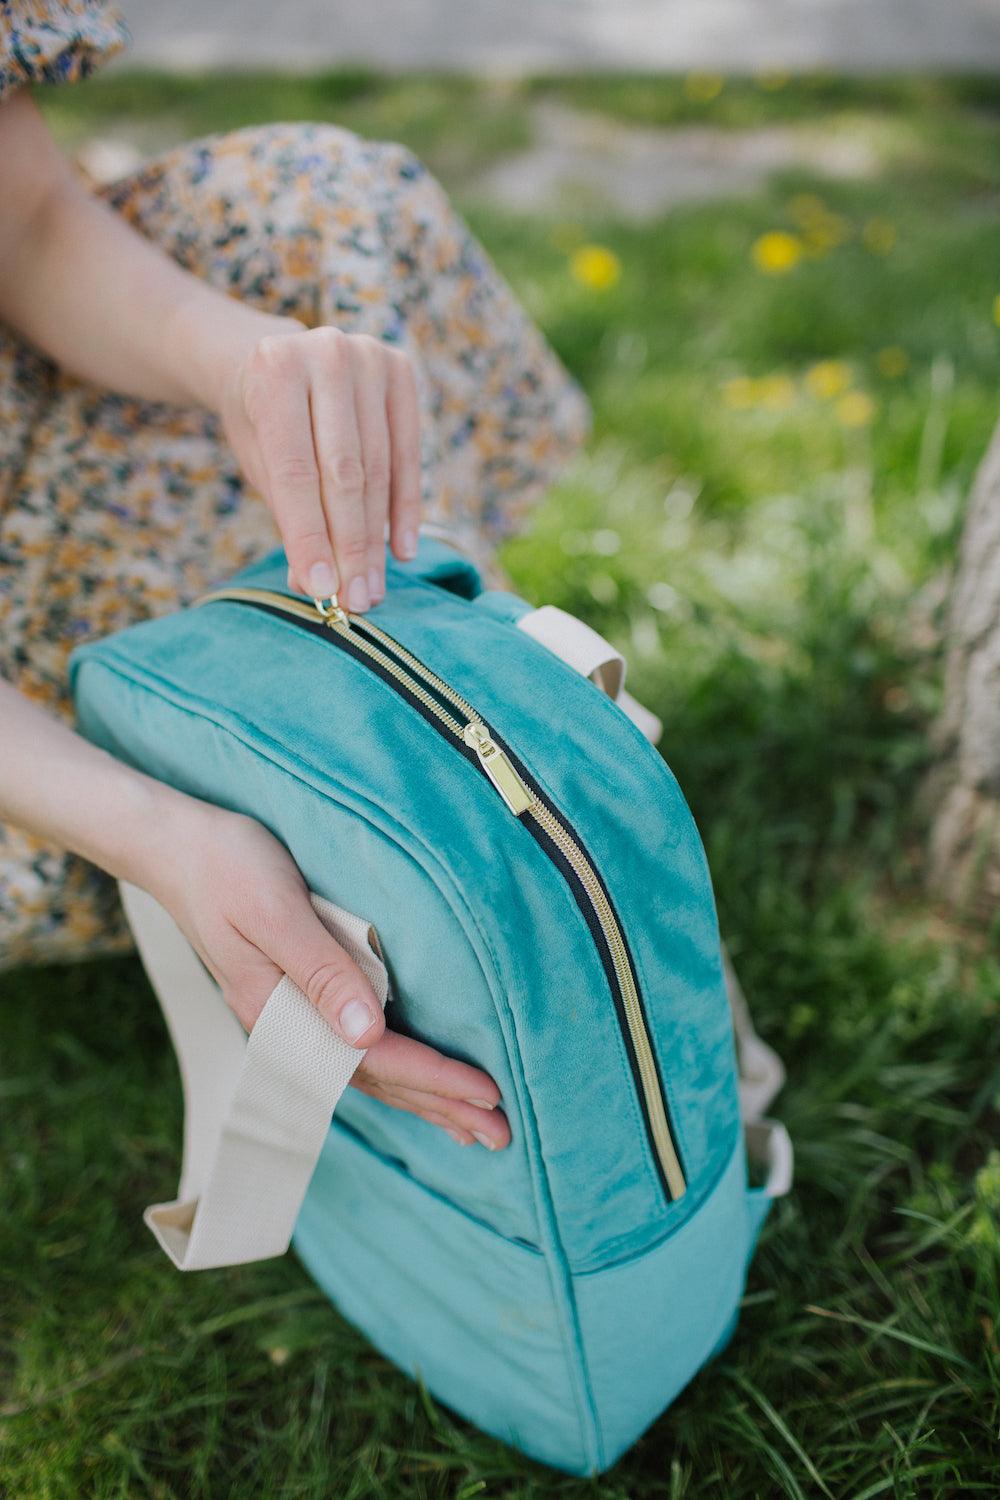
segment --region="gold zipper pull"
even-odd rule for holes
[[[317,611],[325,623],[330,627],[349,626],[349,618],[347,613],[339,604],[337,594],[332,594],[327,601],[314,597],[312,601]]]
[[[476,720],[464,725],[463,736],[466,744],[474,749],[484,770],[512,813],[517,817],[534,804],[534,795],[524,783],[509,758],[491,738],[485,725]]]

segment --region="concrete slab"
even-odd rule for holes
[[[358,62],[393,71],[420,68],[451,68],[506,75],[532,69],[576,68],[750,71],[763,68],[869,70],[923,69],[988,71],[1000,65],[1000,0],[366,0],[211,0],[122,0],[135,37],[134,62],[166,68],[268,67],[312,69]]]

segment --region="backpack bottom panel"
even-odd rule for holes
[[[334,1120],[296,1226],[292,1244],[308,1271],[347,1319],[364,1332],[380,1351],[462,1416],[530,1456],[572,1474],[591,1474],[609,1468],[733,1335],[753,1239],[742,1138],[721,1177],[693,1217],[661,1243],[637,1256],[572,1277],[578,1329],[569,1326],[546,1256],[538,1249],[504,1237],[415,1180],[402,1165],[367,1146],[353,1129]]]
[[[734,1331],[751,1245],[751,1223],[747,1205],[746,1160],[741,1139],[720,1179],[694,1215],[664,1241],[639,1255],[602,1269],[574,1276],[574,1291],[586,1356],[587,1371],[600,1429],[602,1469],[611,1465],[673,1400],[707,1361],[720,1352]]]
[[[412,1178],[400,1164],[368,1147],[355,1132],[334,1120],[296,1225],[292,1246],[315,1280],[349,1321],[362,1330],[379,1350],[408,1373],[421,1379],[436,1397],[476,1425],[543,1462],[581,1474],[593,1468],[581,1430],[576,1377],[565,1352],[570,1336],[563,1326],[546,1256],[538,1249],[507,1239]]]

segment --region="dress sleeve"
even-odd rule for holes
[[[0,0],[0,102],[21,87],[34,84],[74,82],[89,76],[100,64],[123,50],[131,40],[125,23],[115,6],[102,0]]]

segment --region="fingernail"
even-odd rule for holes
[[[493,1110],[496,1106],[491,1102],[481,1099],[472,1098],[465,1101],[484,1110]]]
[[[348,1002],[340,1013],[339,1023],[341,1032],[351,1044],[355,1044],[374,1022],[375,1018],[369,1006],[359,999],[355,999]]]
[[[451,1138],[461,1145],[467,1144],[464,1137],[454,1130],[447,1127],[442,1127]]]
[[[308,581],[310,594],[315,598],[326,599],[335,591],[336,584],[333,572],[329,564],[320,562],[313,565],[309,570]]]
[[[411,559],[416,555],[417,549],[417,534],[416,530],[409,528],[404,532],[402,545],[405,558]]]
[[[290,569],[289,569],[287,573],[286,583],[289,590],[297,593],[296,584]]]
[[[369,592],[363,577],[359,575],[351,580],[347,594],[347,603],[350,610],[360,612],[366,610],[370,604]]]
[[[485,1134],[473,1131],[473,1135],[478,1142],[489,1150],[495,1150],[496,1148],[493,1142]]]
[[[368,573],[368,586],[372,604],[378,603],[383,596],[384,592],[382,588],[378,571],[373,566]]]

